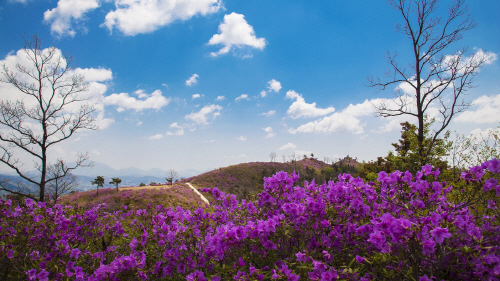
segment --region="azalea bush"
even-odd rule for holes
[[[224,193],[215,188],[205,190],[216,200],[212,205],[190,210],[149,205],[144,209],[135,210],[125,209],[111,213],[102,211],[105,204],[86,210],[77,206],[50,206],[27,199],[19,204],[9,200],[0,200],[0,279],[5,280],[294,280],[451,280],[498,280],[500,276],[500,223],[497,205],[500,194],[500,160],[493,159],[463,173],[459,189],[436,180],[440,172],[427,165],[415,174],[397,171],[393,173],[379,172],[376,182],[365,182],[348,174],[339,175],[338,180],[319,185],[312,181],[297,185],[298,175],[279,172],[264,180],[264,189],[254,201],[236,200],[236,196]]]

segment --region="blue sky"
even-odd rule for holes
[[[83,131],[53,150],[52,155],[69,160],[79,151],[90,151],[91,160],[107,164],[118,169],[130,167],[204,171],[243,162],[269,161],[269,153],[275,151],[280,162],[294,152],[298,155],[314,153],[315,157],[332,159],[349,155],[367,161],[386,155],[400,136],[400,125],[405,118],[375,118],[371,104],[381,98],[392,99],[395,87],[379,92],[366,86],[368,75],[382,76],[389,67],[386,63],[385,51],[398,51],[400,63],[408,63],[411,55],[411,42],[403,35],[395,32],[395,26],[402,17],[383,1],[364,0],[356,1],[235,1],[227,0],[171,1],[107,0],[5,0],[0,2],[0,63],[13,63],[20,60],[23,37],[37,34],[42,38],[44,47],[54,46],[74,57],[78,73],[85,74],[91,85],[89,94],[99,108],[98,120],[100,131]],[[487,63],[479,72],[473,89],[468,92],[467,99],[476,102],[463,116],[457,116],[448,129],[467,134],[497,127],[500,121],[500,63],[497,58],[500,53],[500,0],[467,1],[479,27],[464,34],[464,38],[449,48],[444,54],[451,55],[463,46],[468,46],[471,53],[482,52],[490,57]],[[0,84],[1,97],[17,95],[6,84]],[[440,11],[446,12],[449,1],[440,1]]]

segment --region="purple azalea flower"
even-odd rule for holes
[[[424,166],[423,166],[421,171],[422,171],[423,174],[427,176],[431,174],[432,172],[432,166],[428,164]]]
[[[366,259],[366,258],[356,255],[356,257],[355,258],[358,263],[363,263]]]
[[[331,270],[329,271],[323,272],[321,275],[321,280],[328,281],[336,280],[338,276],[338,274],[335,270]]]
[[[30,280],[36,280],[37,269],[36,271],[36,269],[31,269],[31,270],[24,272],[27,274],[28,274],[29,281]]]
[[[70,254],[70,258],[73,258],[78,259],[79,256],[81,252],[78,248],[74,248],[76,249],[72,249]]]
[[[74,268],[75,263],[71,261],[68,261],[66,265],[66,273],[68,277],[72,277],[74,275],[74,271],[75,267]]]
[[[498,183],[499,182],[495,179],[491,178],[487,180],[484,183],[484,191],[488,191],[494,188],[495,188]]]
[[[369,237],[368,241],[372,243],[377,247],[380,249],[381,249],[384,247],[386,239],[386,237],[382,232],[377,230],[377,231],[372,232]]]
[[[426,276],[428,275],[425,275],[420,277],[419,276],[419,281],[434,281],[430,278]]]
[[[492,159],[483,163],[482,166],[482,167],[487,169],[492,172],[496,173],[500,173],[500,160],[495,158],[493,159]]]
[[[436,244],[433,239],[429,239],[423,242],[423,254],[426,255],[433,254],[435,252],[435,248]]]
[[[37,277],[39,281],[47,281],[49,280],[48,275],[49,277],[49,272],[45,271],[47,270],[42,269],[41,272],[36,275],[36,277]]]
[[[13,251],[12,249],[8,251],[7,256],[10,260],[11,259],[14,257],[14,249]]]
[[[449,233],[447,228],[446,228],[437,227],[430,231],[431,236],[434,238],[437,243],[441,244],[444,240],[444,239],[452,237],[451,236],[451,234]]]
[[[305,254],[301,252],[299,252],[295,254],[297,258],[297,262],[307,262],[307,259]]]

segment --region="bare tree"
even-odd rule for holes
[[[329,157],[324,157],[324,161],[327,165],[329,163],[330,159]]]
[[[46,189],[46,194],[50,194],[51,199],[52,199],[57,203],[57,199],[63,195],[68,193],[73,190],[79,186],[79,184],[77,180],[77,176],[71,173],[65,172],[66,169],[64,161],[61,161],[57,163],[48,167],[48,177],[54,180],[47,182]]]
[[[271,162],[274,162],[277,156],[278,155],[274,152],[271,152],[269,155],[270,159],[271,157]]]
[[[61,174],[55,177],[49,175],[48,171],[49,163],[49,149],[63,141],[68,139],[82,129],[97,130],[95,114],[96,106],[85,103],[89,99],[78,95],[89,88],[82,75],[72,75],[73,61],[72,57],[60,55],[59,50],[54,47],[43,49],[39,36],[34,36],[31,40],[25,39],[24,48],[24,53],[29,64],[25,65],[17,64],[14,70],[9,69],[4,63],[1,70],[0,82],[11,84],[19,93],[17,100],[1,100],[0,105],[0,128],[4,129],[0,135],[0,161],[13,170],[24,180],[37,187],[38,196],[2,187],[0,189],[16,194],[22,195],[44,202],[47,184],[66,175],[79,166],[85,166],[85,162],[88,158],[88,154],[79,154],[74,165],[68,166],[59,159],[55,165],[60,165],[63,169]],[[32,159],[38,172],[36,176],[30,175],[20,159],[21,155]]]
[[[397,32],[404,34],[411,42],[412,55],[409,66],[399,64],[397,60],[397,53],[387,52],[387,58],[390,68],[384,81],[379,78],[368,77],[369,86],[383,90],[388,86],[401,83],[407,85],[411,88],[412,94],[407,94],[398,87],[395,93],[396,97],[391,105],[385,102],[375,105],[378,116],[387,117],[405,115],[416,117],[418,121],[418,139],[420,160],[424,162],[439,135],[449,124],[455,114],[465,111],[472,104],[462,99],[464,94],[473,86],[473,81],[479,68],[486,63],[491,55],[485,53],[480,50],[467,58],[467,48],[456,51],[454,55],[446,55],[447,48],[462,38],[464,32],[472,29],[477,25],[463,0],[454,0],[445,19],[437,16],[439,0],[388,0],[388,3],[400,13],[403,19],[403,23],[396,26]],[[424,118],[431,105],[438,107],[440,115],[438,125],[434,131],[431,140],[432,144],[424,148]]]
[[[282,155],[283,161],[285,164],[286,160],[286,155]]]
[[[295,161],[296,160],[296,156],[297,157],[295,152],[292,152],[292,153],[289,157],[291,161]]]
[[[171,186],[175,180],[176,179],[178,178],[178,174],[175,170],[171,169],[168,172],[167,170],[167,175],[166,179],[170,184]]]

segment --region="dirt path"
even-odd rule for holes
[[[127,187],[119,188],[119,191],[126,190],[135,190],[152,189],[169,188],[173,187],[170,185],[163,185],[159,186],[151,186],[133,187]],[[192,185],[190,183],[186,183],[195,193],[199,195],[202,200],[207,204],[210,205],[209,201]]]
[[[197,193],[206,204],[210,205],[209,201],[195,188],[189,183],[185,183],[192,189],[193,189],[194,192]]]

